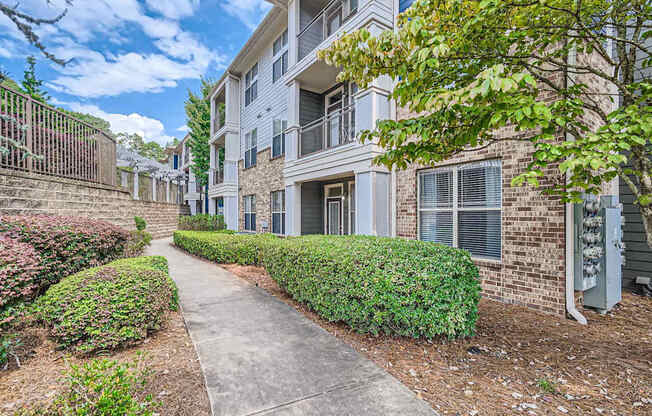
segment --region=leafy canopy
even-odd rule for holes
[[[567,181],[556,180],[544,191],[561,195],[565,201],[578,201],[583,193],[599,193],[603,184],[619,176],[631,190],[643,216],[649,243],[652,247],[652,106],[652,86],[649,69],[652,64],[649,39],[652,35],[652,4],[647,0],[535,0],[524,2],[493,0],[418,0],[398,18],[398,29],[373,36],[365,29],[343,36],[327,49],[319,52],[319,57],[329,64],[342,67],[339,80],[352,80],[365,87],[380,76],[389,76],[396,82],[391,96],[399,105],[418,115],[400,120],[379,122],[375,130],[362,132],[362,140],[375,140],[387,151],[376,160],[389,167],[403,168],[412,163],[431,165],[448,159],[456,154],[507,140],[521,140],[533,144],[532,161],[523,173],[513,179],[512,184],[540,186],[546,166],[558,166],[560,175],[566,175]],[[511,128],[518,132],[506,138],[496,132]]]
[[[189,89],[188,94],[188,98],[185,103],[185,110],[187,118],[187,125],[189,129],[189,136],[188,145],[192,153],[192,163],[191,168],[200,186],[204,186],[208,185],[208,171],[210,168],[210,147],[209,142],[210,138],[211,112],[210,95],[216,83],[210,79],[202,78],[199,93],[195,93]]]

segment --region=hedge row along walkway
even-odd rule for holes
[[[146,254],[165,256],[169,262],[170,274],[179,287],[180,301],[191,337],[197,349],[214,415],[244,416],[249,415],[416,415],[437,415],[432,409],[397,380],[373,363],[281,301],[213,264],[188,255],[172,247],[170,239],[154,241]]]

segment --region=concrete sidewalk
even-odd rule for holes
[[[352,415],[436,415],[432,409],[392,376],[286,304],[213,264],[194,258],[171,246],[171,239],[154,240],[146,254],[164,256],[169,260],[170,273],[178,286],[184,315],[200,358],[214,415]]]

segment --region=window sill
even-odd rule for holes
[[[272,161],[286,157],[285,156],[285,154],[283,153],[279,155],[274,157],[270,156],[270,159],[268,160]]]
[[[484,257],[476,257],[472,256],[471,258],[474,263],[484,266],[494,268],[498,268],[502,267],[503,263],[502,264],[502,259],[492,259]]]

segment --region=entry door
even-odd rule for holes
[[[342,235],[342,225],[341,221],[342,217],[342,202],[340,198],[327,199],[327,234],[332,235]]]

